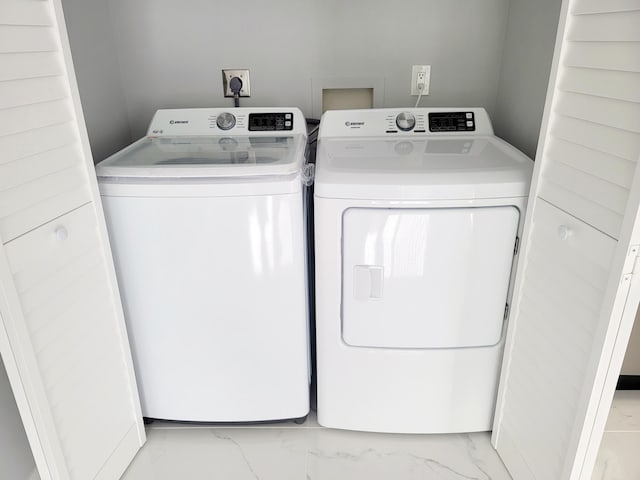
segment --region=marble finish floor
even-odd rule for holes
[[[592,478],[594,480],[640,480],[640,390],[631,391],[617,391],[614,400],[605,429],[605,433],[601,445],[595,469]]]
[[[378,434],[333,430],[320,427],[314,417],[310,416],[302,426],[291,423],[238,427],[184,426],[166,423],[155,423],[147,427],[148,438],[147,443],[124,475],[123,480],[223,479],[228,480],[324,480],[347,479],[387,480],[391,479],[414,480],[511,480],[509,476],[490,444],[490,435],[485,433],[420,436],[416,435]]]
[[[285,423],[254,426],[197,426],[158,422],[147,427],[148,441],[125,474],[122,480],[218,480],[324,480],[347,479],[387,480],[395,478],[405,480],[507,480],[511,479],[491,445],[489,433],[438,435],[390,435],[333,430],[320,427],[313,415],[303,425]],[[592,480],[631,480],[640,478],[640,391],[618,391],[614,401]]]

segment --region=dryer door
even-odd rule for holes
[[[418,209],[350,208],[343,215],[343,250],[342,331],[344,341],[351,346],[400,348],[443,348],[492,346],[500,341],[513,258],[520,210],[511,206],[495,207]]]

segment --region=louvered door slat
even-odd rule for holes
[[[613,238],[618,234],[622,224],[622,216],[618,213],[590,200],[589,196],[577,194],[573,188],[573,190],[562,184],[556,183],[549,178],[545,178],[545,183],[540,189],[540,197],[554,204],[562,205],[564,210],[571,213],[583,215],[583,218],[586,223],[609,235]]]
[[[551,182],[563,186],[562,188],[578,196],[586,195],[589,192],[585,200],[584,208],[587,210],[595,203],[622,216],[626,206],[629,190],[613,183],[606,181],[599,177],[590,174],[560,162],[548,161],[542,174],[546,178],[550,179]],[[581,213],[588,214],[588,212],[572,212],[571,213],[581,218],[585,218]],[[545,186],[541,186],[542,189],[540,194],[544,199],[545,195]]]
[[[640,10],[640,0],[608,0],[604,2],[601,0],[583,0],[572,7],[572,14],[579,15],[599,13],[616,12]]]
[[[624,101],[588,95],[577,94],[566,92],[559,92],[557,96],[557,101],[555,109],[559,114],[588,121],[593,123],[600,124],[636,133],[640,133],[640,103]]]
[[[572,23],[571,28],[567,36],[567,40],[572,41],[640,41],[640,10],[632,11],[621,12],[604,12],[597,14],[575,16]]]
[[[92,270],[88,269],[84,274],[75,279],[75,281],[69,284],[69,295],[62,297],[58,296],[50,299],[43,308],[38,308],[32,309],[29,313],[30,320],[29,325],[29,331],[32,336],[32,340],[35,351],[41,350],[46,344],[46,338],[48,338],[48,330],[57,330],[56,320],[73,307],[85,301],[83,290],[80,286],[83,285],[89,290],[93,292],[98,292],[97,286],[99,282],[98,277],[92,275]],[[92,259],[92,252],[88,251],[81,254],[89,263]],[[85,300],[89,302],[90,296]]]
[[[549,133],[550,136],[559,138],[594,150],[600,152],[617,156],[630,161],[635,165],[638,159],[638,151],[640,151],[640,135],[630,131],[618,129],[605,125],[597,124],[574,118],[557,116],[553,131]]]
[[[58,101],[48,102],[0,110],[0,136],[5,136],[20,133],[47,126],[73,121],[74,119],[70,103],[66,100],[56,100]]]
[[[78,142],[78,136],[73,126],[72,122],[64,122],[28,130],[28,131],[8,136],[0,137],[0,151],[2,151],[2,155],[0,155],[0,165],[9,163],[26,157],[39,155],[58,148],[71,145]],[[20,184],[20,181],[13,181],[13,177],[9,176],[4,180],[5,189],[12,185]]]
[[[10,241],[31,230],[44,221],[58,216],[60,211],[70,211],[87,202],[80,201],[84,199],[90,201],[92,198],[86,184],[82,184],[73,189],[62,191],[52,197],[44,199],[44,201],[33,204],[13,214],[3,218],[1,222],[0,237],[5,241]]]
[[[9,108],[59,100],[68,96],[67,87],[62,77],[58,76],[25,79],[0,82],[0,109]]]
[[[50,27],[26,26],[0,25],[0,53],[39,52],[46,52],[55,51],[59,49],[54,29]]]
[[[0,191],[5,190],[28,183],[37,179],[68,168],[79,163],[81,156],[77,145],[68,145],[62,147],[46,151],[39,154],[29,156],[13,162],[5,164],[0,164]]]
[[[48,3],[42,1],[16,0],[3,0],[0,4],[0,25],[40,26],[47,26],[52,25],[51,11]]]
[[[547,157],[550,162],[557,162],[574,168],[590,175],[619,186],[629,190],[632,182],[636,164],[629,160],[593,149],[582,144],[573,143],[554,137],[548,140]]]
[[[577,368],[579,362],[588,351],[586,347],[589,335],[594,332],[582,329],[577,329],[568,322],[564,322],[562,319],[567,318],[574,314],[581,315],[591,316],[599,313],[599,309],[594,310],[586,307],[580,307],[575,309],[569,308],[564,300],[555,296],[542,286],[531,286],[523,296],[523,303],[527,302],[531,305],[537,305],[543,311],[546,318],[552,318],[555,316],[561,320],[555,324],[547,322],[540,322],[536,330],[538,334],[549,338],[554,345],[558,346],[559,350],[564,351],[560,343],[562,338],[566,338],[572,334],[576,339],[577,349],[565,352],[568,357],[573,359],[573,365]],[[556,339],[555,334],[556,330],[560,330],[560,335]]]
[[[0,192],[0,237],[7,242],[36,227],[49,219],[54,218],[92,200],[87,184],[86,172],[78,165],[74,166],[42,177],[26,184]]]
[[[640,72],[640,57],[637,53],[639,48],[635,43],[629,42],[569,42],[566,47],[565,60],[565,66],[590,68],[632,72]]]
[[[565,74],[559,83],[559,88],[564,91],[589,95],[631,102],[640,103],[640,73],[608,70],[592,69],[571,67],[566,69]]]
[[[34,52],[32,53],[0,53],[0,81],[34,78],[60,75],[64,74],[58,52]]]

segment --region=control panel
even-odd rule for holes
[[[404,111],[398,112],[394,111],[387,114],[385,118],[386,120],[386,127],[385,132],[389,134],[392,133],[406,133],[410,132],[419,133],[425,133],[425,113],[418,111]]]
[[[387,109],[331,110],[324,113],[320,129],[320,135],[324,137],[334,137],[381,136],[390,137],[439,136],[477,136],[494,134],[490,119],[485,109],[480,107],[425,107],[421,108]]]
[[[249,122],[248,127],[249,131],[282,131],[293,130],[293,113],[287,112],[283,113],[249,113]]]
[[[473,112],[431,112],[428,114],[429,122],[429,130],[432,132],[471,131],[475,131],[475,118]]]
[[[169,136],[181,136],[218,135],[222,133],[227,136],[232,135],[247,135],[250,131],[253,136],[269,136],[276,132],[295,134],[307,134],[306,122],[301,111],[294,107],[241,107],[231,109],[209,108],[179,109],[163,109],[156,112],[146,135],[154,137]]]

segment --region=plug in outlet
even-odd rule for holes
[[[429,95],[430,75],[431,65],[412,65],[411,95],[418,95],[420,94],[425,95]]]
[[[234,97],[234,93],[232,89],[232,84],[231,80],[234,78],[238,78],[241,82],[241,87],[239,91],[239,97],[250,97],[250,84],[249,69],[222,69],[223,85],[224,97]]]

